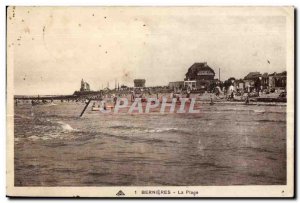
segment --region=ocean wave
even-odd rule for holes
[[[265,110],[254,110],[255,113],[265,113]]]
[[[66,132],[71,131],[78,131],[78,130],[73,128],[68,124],[61,121],[56,122],[59,124],[60,124],[60,128],[64,131],[68,131]]]
[[[141,127],[130,126],[122,125],[117,125],[115,126],[111,126],[108,128],[119,129],[137,129]]]
[[[33,119],[33,116],[29,116],[20,114],[16,115],[14,115],[14,119]]]
[[[30,140],[31,141],[49,140],[58,139],[73,139],[76,137],[74,133],[75,132],[80,132],[76,129],[75,129],[70,125],[64,122],[60,121],[49,121],[49,119],[47,119],[44,121],[42,122],[46,125],[38,125],[43,128],[39,128],[38,130],[35,134],[27,137],[26,139]]]
[[[157,128],[153,129],[148,129],[144,130],[144,132],[149,133],[159,133],[163,132],[174,131],[179,130],[176,128]]]
[[[175,131],[179,129],[175,128],[168,127],[160,128],[151,128],[136,126],[119,125],[115,125],[117,126],[112,126],[108,128],[119,129],[126,130],[130,130],[138,132],[153,133],[160,133],[162,132]]]
[[[54,106],[58,104],[51,102],[53,103],[46,104],[46,106]]]
[[[41,136],[33,135],[26,138],[27,139],[33,141],[40,141],[53,140],[57,139],[55,140],[73,139],[75,138],[74,135],[68,135],[64,133],[53,133],[49,134],[44,134]]]
[[[215,109],[220,112],[227,111],[251,111],[251,109],[237,108],[226,108],[222,109]]]
[[[269,122],[282,123],[286,123],[286,120],[282,120],[270,119],[262,119],[258,120],[253,120],[254,122],[263,123]]]
[[[33,141],[34,141],[42,139],[43,138],[35,135],[33,135],[26,138]]]

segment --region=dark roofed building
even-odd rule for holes
[[[271,74],[266,73],[262,74],[259,72],[251,72],[246,76],[244,77],[245,87],[248,87],[248,89],[255,88],[257,92],[265,89],[269,89],[286,88],[286,71],[281,72],[283,73],[277,73],[275,72]]]
[[[187,73],[186,74],[186,80],[213,80],[215,75],[215,74],[214,70],[210,67],[208,66],[206,62],[202,62],[204,63],[195,63],[189,68]]]
[[[261,87],[261,82],[260,77],[261,79],[262,75],[260,72],[252,72],[248,73],[244,78],[245,86],[245,89],[246,87],[248,92],[252,91],[252,89],[255,89],[257,92]]]
[[[185,81],[196,81],[196,89],[201,89],[208,90],[211,84],[215,82],[214,78],[215,74],[214,70],[210,67],[208,66],[206,62],[201,62],[203,63],[194,63],[188,70],[188,71],[185,76]],[[188,82],[184,82],[187,84],[188,84]]]
[[[281,73],[277,73],[275,72],[271,74],[269,74],[269,86],[271,89],[276,88],[286,88],[287,80],[287,73],[288,72],[284,71]]]
[[[260,77],[262,76],[260,72],[251,72],[246,76],[245,75],[244,80],[255,80]]]

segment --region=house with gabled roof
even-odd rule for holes
[[[190,67],[185,75],[185,84],[191,84],[189,83],[195,84],[194,88],[199,89],[208,90],[208,89],[212,83],[216,82],[215,81],[214,76],[215,78],[215,73],[213,69],[209,66],[208,66],[207,62],[203,62],[199,63],[195,63]]]

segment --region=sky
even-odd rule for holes
[[[114,88],[116,82],[122,85],[133,86],[133,79],[146,79],[146,86],[167,85],[171,81],[178,81],[183,80],[188,69],[194,62],[206,62],[214,69],[217,79],[221,69],[221,80],[225,80],[230,77],[243,78],[251,71],[255,71],[272,73],[286,71],[286,15],[283,9],[277,8],[227,8],[185,7],[162,8],[152,7],[54,7],[9,7],[7,18],[8,29],[7,38],[7,51],[12,54],[13,67],[14,81],[14,90],[16,95],[37,94],[71,94],[80,88],[80,82],[82,78],[90,84],[92,90],[98,90],[107,87]]]

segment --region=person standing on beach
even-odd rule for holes
[[[229,92],[228,90],[230,97],[229,95],[229,99],[232,100],[234,97],[234,86],[231,84],[229,88]]]
[[[135,95],[133,90],[131,93],[131,101],[132,103],[135,99]]]
[[[251,92],[248,92],[246,97],[245,104],[249,104],[250,100],[249,101],[250,93]]]
[[[115,107],[117,100],[117,96],[115,96],[113,97],[114,105]]]

